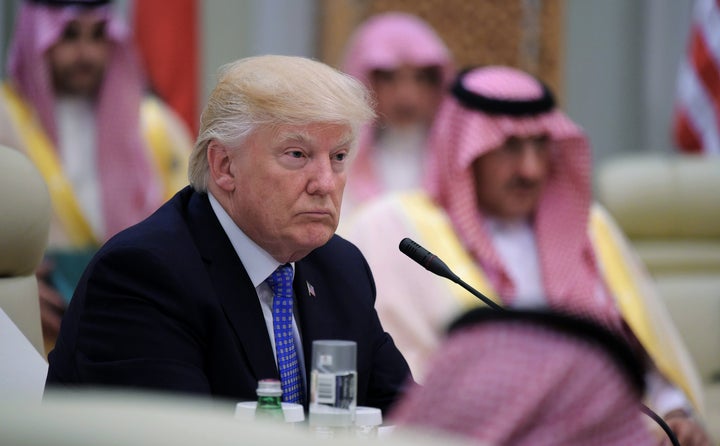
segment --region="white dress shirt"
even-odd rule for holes
[[[263,313],[267,330],[270,338],[275,360],[277,367],[277,356],[274,336],[272,312],[273,290],[265,281],[281,264],[254,242],[238,227],[213,195],[208,193],[209,201],[214,212],[248,274],[255,288]],[[305,384],[306,384],[303,350],[299,330],[293,313],[292,321],[294,337],[302,376]],[[294,263],[290,263],[294,273]]]
[[[543,307],[547,305],[541,274],[534,233],[530,224],[527,220],[520,220],[511,222],[487,218],[486,226],[493,240],[493,244],[501,259],[513,284],[515,291],[513,306],[518,308],[537,307]]]
[[[58,137],[60,160],[67,177],[72,187],[80,208],[96,236],[101,237],[105,232],[97,164],[96,117],[91,99],[76,97],[61,97],[55,101],[55,115],[58,128]]]

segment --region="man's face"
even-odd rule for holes
[[[110,44],[106,34],[106,22],[91,12],[84,12],[68,23],[61,35],[60,39],[48,50],[47,55],[51,68],[54,87],[57,93],[72,95],[95,95],[101,85],[110,52]]]
[[[511,220],[530,217],[536,209],[550,172],[551,153],[549,138],[544,134],[536,137],[522,138],[511,137],[499,148],[479,157],[473,164],[478,204],[483,213],[502,219]]]
[[[305,256],[312,250],[325,244],[333,236],[338,224],[343,191],[346,181],[347,157],[351,147],[350,128],[340,124],[313,124],[305,126],[284,126],[274,129],[263,129],[250,136],[242,148],[230,152],[230,169],[233,178],[229,213],[235,222],[252,240],[281,262],[295,261]]]
[[[402,128],[413,125],[429,125],[433,118],[441,98],[441,73],[439,67],[420,67],[404,65],[395,70],[374,70],[371,74],[371,85],[376,97],[377,103],[376,110],[383,124],[392,127]]]

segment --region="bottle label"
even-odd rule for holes
[[[325,373],[315,372],[314,377],[316,386],[315,403],[322,404],[337,408],[348,409],[354,404],[356,391],[356,375],[354,372],[336,373]]]

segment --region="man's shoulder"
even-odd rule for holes
[[[193,201],[202,199],[201,195],[188,186],[178,192],[149,216],[143,220],[118,233],[105,244],[106,249],[122,246],[155,247],[162,245],[174,246],[180,244],[189,236],[188,221],[189,210]]]
[[[359,249],[352,243],[339,235],[335,234],[326,244],[316,249],[308,255],[308,257],[323,258],[332,258],[338,256],[361,256]]]
[[[316,249],[295,264],[299,267],[295,271],[301,271],[302,277],[310,283],[323,283],[327,286],[335,287],[335,290],[360,295],[366,292],[370,292],[373,282],[370,270],[365,258],[356,246],[338,235],[334,235],[326,244]],[[352,286],[352,290],[345,289]]]
[[[153,94],[145,94],[141,100],[141,107],[144,112],[151,112],[153,108],[155,108],[163,112],[171,110],[170,106],[166,103],[159,97]]]
[[[330,272],[340,270],[353,270],[359,268],[365,268],[366,262],[364,257],[359,249],[351,242],[338,235],[334,235],[326,244],[314,250],[301,260],[302,264],[309,266],[311,265],[316,268],[323,271]]]
[[[415,234],[418,228],[426,228],[430,234],[445,229],[449,224],[449,219],[443,209],[435,203],[427,193],[421,190],[412,190],[391,193],[372,200],[363,205],[343,223],[342,234],[355,243],[364,251],[379,246],[390,238],[396,238],[401,234],[410,232]],[[397,246],[402,237],[392,243]]]
[[[350,215],[349,219],[351,222],[348,226],[359,224],[363,225],[375,219],[384,219],[391,216],[394,218],[398,215],[413,214],[418,214],[425,215],[445,212],[434,201],[427,192],[421,189],[413,189],[388,193],[372,199],[362,204]]]
[[[597,237],[598,233],[609,232],[616,235],[622,233],[618,224],[614,218],[606,208],[600,202],[593,202],[590,208],[588,220],[588,231],[591,237]]]
[[[143,96],[140,106],[140,113],[141,123],[145,129],[154,128],[159,128],[168,127],[168,130],[176,131],[180,130],[188,134],[183,136],[190,137],[188,129],[177,112],[167,103],[160,98],[151,94]]]
[[[0,85],[0,144],[20,150],[24,152],[27,148],[21,136],[20,130],[23,125],[19,116],[25,116],[30,119],[35,119],[37,115],[29,112],[31,106],[25,99],[21,97],[8,81],[3,81]],[[28,112],[23,115],[23,111]]]

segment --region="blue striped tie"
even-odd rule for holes
[[[273,319],[273,328],[278,366],[280,374],[283,394],[282,399],[286,402],[303,404],[303,384],[300,372],[299,362],[292,327],[293,303],[292,293],[293,271],[291,265],[285,264],[278,267],[266,281],[272,289],[274,294],[272,309]]]

